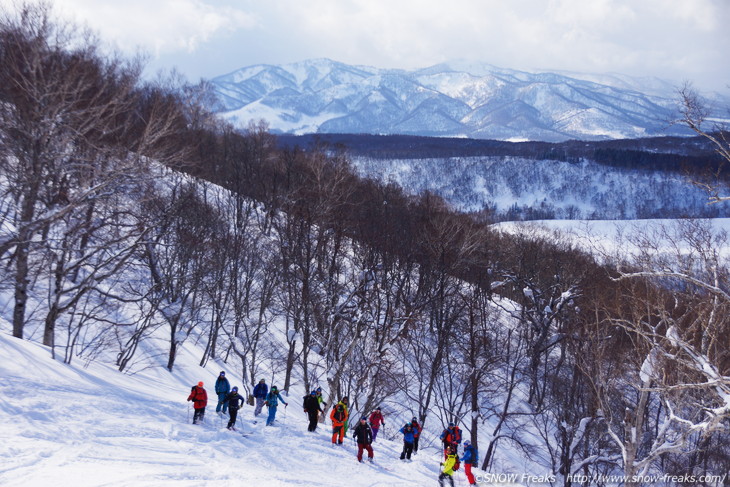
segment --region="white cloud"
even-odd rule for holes
[[[88,25],[94,30],[100,32],[105,41],[112,42],[125,51],[133,51],[139,47],[151,51],[156,55],[179,51],[193,52],[217,34],[255,27],[255,16],[243,10],[197,0],[127,0],[123,2],[90,0],[56,0],[55,7],[61,16]]]

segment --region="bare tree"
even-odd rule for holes
[[[725,163],[730,163],[730,141],[725,126],[711,119],[708,104],[690,84],[686,83],[678,92],[679,98],[679,118],[676,122],[686,126],[709,141],[717,153]],[[707,192],[710,203],[718,203],[730,200],[730,196],[723,194],[720,175],[721,165],[713,174],[709,174],[702,180],[695,178],[691,179],[693,183]],[[712,124],[708,129],[707,124]]]
[[[13,334],[18,337],[23,337],[32,266],[42,261],[43,247],[38,245],[41,237],[57,234],[51,227],[56,224],[70,228],[77,226],[68,219],[89,222],[96,213],[104,211],[100,201],[127,189],[127,184],[145,174],[140,156],[179,154],[179,150],[164,142],[175,130],[175,102],[171,99],[162,104],[159,97],[150,96],[154,91],[138,89],[142,64],[137,60],[125,62],[115,57],[100,55],[93,36],[76,30],[70,25],[53,22],[48,4],[22,5],[17,12],[6,13],[0,21],[0,130],[0,169],[8,181],[9,198],[16,206],[7,215],[15,230],[0,241],[0,258],[7,260],[13,271],[15,301],[13,316]],[[60,311],[60,301],[52,298],[43,343],[53,345],[53,326]],[[68,268],[57,255],[49,259],[57,276],[64,274]],[[88,249],[90,236],[79,238],[77,249],[83,252]]]
[[[730,416],[730,378],[727,373],[728,327],[727,315],[730,298],[727,291],[728,264],[717,249],[723,246],[727,236],[714,233],[706,222],[682,221],[672,231],[666,229],[658,238],[644,238],[638,254],[622,265],[615,279],[621,286],[620,307],[602,314],[594,350],[605,350],[594,358],[589,377],[594,380],[594,395],[600,402],[607,434],[619,452],[623,471],[631,479],[641,478],[672,454],[691,455],[693,446],[704,443],[723,430]]]
[[[209,257],[215,235],[225,232],[225,226],[214,209],[207,205],[201,200],[197,186],[181,183],[175,186],[169,199],[161,198],[147,205],[148,214],[157,221],[157,227],[146,244],[144,254],[152,287],[145,295],[153,314],[158,314],[169,327],[168,370],[172,370],[179,346],[196,326],[204,320],[199,300],[203,289],[202,282],[210,271],[209,267],[213,262]]]

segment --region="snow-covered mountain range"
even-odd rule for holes
[[[283,65],[258,65],[246,67],[211,80],[219,101],[216,111],[240,126],[245,126],[252,120],[266,120],[273,132],[294,133],[343,133],[410,134],[506,140],[529,140],[560,141],[570,139],[591,140],[681,134],[685,128],[669,124],[676,101],[676,86],[669,82],[657,79],[638,79],[620,75],[589,75],[573,73],[532,73],[500,68],[485,64],[449,63],[416,70],[382,69],[373,67],[349,65],[326,59],[317,59]]]

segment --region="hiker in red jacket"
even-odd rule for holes
[[[369,416],[369,422],[371,427],[372,433],[372,439],[373,443],[376,440],[378,432],[382,423],[383,427],[385,425],[384,418],[381,411],[381,407],[377,407]]]
[[[193,401],[194,410],[195,410],[193,418],[193,425],[203,421],[208,398],[206,390],[203,387],[204,383],[201,381],[195,386],[193,386],[187,401]]]
[[[462,433],[459,427],[455,423],[451,422],[448,426],[442,433],[440,437],[443,444],[445,459],[448,455],[448,448],[453,445],[454,451],[457,451],[458,446],[461,442],[462,438]]]
[[[415,455],[418,451],[419,439],[423,429],[423,427],[418,421],[418,417],[413,417],[411,421],[414,428],[414,443],[413,454]]]

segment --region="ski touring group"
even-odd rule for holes
[[[331,442],[333,447],[342,445],[348,431],[352,430],[352,436],[358,447],[357,461],[362,463],[364,454],[367,453],[367,460],[372,463],[374,459],[373,444],[376,440],[381,427],[385,425],[385,418],[380,407],[375,408],[369,415],[360,417],[355,426],[350,428],[349,398],[345,395],[332,409],[329,415],[332,428]],[[462,443],[462,430],[454,423],[449,423],[440,436],[443,449],[443,458],[438,481],[441,486],[454,485],[453,476],[463,462],[465,475],[470,485],[476,485],[476,480],[471,470],[478,462],[477,452],[468,439]],[[224,371],[221,371],[214,387],[217,398],[216,413],[229,416],[227,428],[234,431],[239,408],[247,401],[238,393],[238,387],[231,387]],[[254,416],[258,417],[266,405],[268,409],[267,427],[275,422],[279,402],[286,408],[288,404],[281,396],[276,386],[268,387],[265,379],[261,379],[251,392],[255,403]],[[423,429],[416,416],[399,429],[403,442],[400,460],[408,462],[418,453],[419,442]],[[323,399],[321,388],[317,388],[304,397],[302,407],[308,418],[308,432],[315,432],[320,420],[325,414],[326,404]],[[193,424],[200,424],[204,419],[208,398],[203,381],[192,387],[188,400],[194,404]],[[459,457],[458,450],[463,445],[463,455]]]

